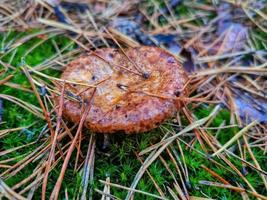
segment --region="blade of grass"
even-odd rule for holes
[[[257,121],[254,121],[252,122],[241,130],[232,138],[218,150],[212,154],[213,157],[216,156],[222,152],[226,149],[239,138],[244,134],[251,128],[257,124]]]

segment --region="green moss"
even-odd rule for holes
[[[112,183],[117,183],[128,187],[130,186],[136,173],[139,169],[141,165],[135,154],[160,140],[162,136],[160,129],[156,129],[148,133],[137,135],[112,135],[110,138],[110,146],[106,153],[101,148],[101,144],[97,145],[95,161],[94,183],[93,188],[103,189],[103,185],[98,182],[99,179],[104,180],[109,176]],[[182,144],[191,186],[190,195],[197,196],[203,196],[203,194],[216,199],[241,199],[240,195],[229,190],[202,185],[198,182],[202,180],[213,181],[218,181],[203,169],[200,165],[204,165],[214,171],[227,180],[231,180],[235,186],[235,181],[247,187],[243,180],[237,175],[217,166],[195,151],[189,149]],[[5,150],[35,141],[45,125],[45,121],[37,118],[25,110],[11,102],[4,100],[4,114],[3,119],[6,123],[1,124],[1,129],[20,127],[29,125],[35,122],[37,123],[29,128],[14,132],[5,137],[0,139],[0,146],[1,150]],[[20,46],[12,52],[4,57],[2,61],[9,62],[11,57],[13,57],[11,64],[18,68],[15,70],[10,70],[0,78],[6,77],[9,74],[13,74],[12,82],[26,87],[30,88],[29,82],[19,68],[23,63],[23,58],[28,65],[33,66],[40,64],[57,52],[53,44],[54,40],[61,49],[70,44],[69,40],[63,37],[53,37],[40,45],[24,58],[25,52],[34,45],[41,41],[41,39],[33,39]],[[64,189],[67,188],[70,200],[74,198],[80,186],[81,180],[81,175],[72,170],[74,165],[75,157],[75,152],[71,159],[70,166],[66,173],[63,183],[63,189],[61,194],[62,200],[64,195]],[[167,193],[167,186],[173,188],[173,179],[159,159],[149,167],[149,171],[162,190]],[[22,91],[5,86],[1,86],[1,93],[15,96],[22,100],[37,106],[38,104],[36,97],[31,93]],[[15,176],[8,179],[7,183],[12,186],[32,173],[36,163],[32,163]],[[149,176],[145,173],[138,185],[137,189],[156,194],[158,193]],[[262,183],[259,179],[259,175],[253,170],[249,170],[249,174],[246,177],[256,190],[262,194],[266,194]],[[216,127],[220,126],[224,122],[228,126],[230,118],[228,110],[222,109],[212,122],[211,126]],[[239,128],[229,128],[227,129],[222,129],[218,136],[218,139],[222,145],[227,142],[234,134],[238,132]],[[32,152],[40,143],[39,143],[1,157],[0,160],[14,157]],[[61,169],[62,163],[60,163],[52,172],[49,177],[48,192],[51,192]],[[206,117],[211,111],[212,107],[203,107],[193,110],[194,115],[198,118]],[[267,170],[265,163],[266,157],[261,150],[253,150],[254,154],[257,159],[264,170]],[[178,181],[180,182],[178,172],[165,151],[162,155],[165,160]],[[123,199],[128,194],[125,190],[112,187],[111,191],[113,195]],[[229,159],[240,171],[243,167],[240,161],[230,157]],[[8,44],[16,34],[10,33],[3,43],[3,35],[0,44]],[[49,69],[42,71],[53,76],[59,76],[59,72]],[[134,199],[154,199],[140,194],[136,194]],[[82,151],[86,153],[87,147],[88,139],[86,136],[85,143],[82,147]],[[232,171],[222,160],[215,160],[220,163],[229,170]],[[193,147],[202,152],[201,146],[197,143]],[[173,146],[181,160],[181,155],[177,146]],[[76,45],[71,45],[66,51],[72,50]],[[176,12],[185,12],[183,6]],[[208,130],[209,134],[215,134],[215,130]],[[37,191],[36,196],[41,194],[40,187]],[[188,123],[184,117],[183,119],[184,124]],[[95,198],[100,197],[96,193]],[[0,172],[4,172],[1,168]],[[147,157],[142,157],[143,160]]]

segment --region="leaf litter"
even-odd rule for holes
[[[1,72],[1,85],[18,89],[35,95],[40,105],[24,101],[18,96],[2,93],[0,97],[4,102],[2,109],[6,110],[5,102],[11,102],[32,113],[39,119],[45,119],[47,125],[43,129],[36,148],[25,154],[8,157],[13,151],[26,149],[27,146],[19,144],[13,149],[1,148],[0,154],[4,153],[0,161],[1,173],[0,187],[2,196],[19,199],[32,198],[40,193],[45,200],[48,188],[50,199],[69,198],[71,188],[61,186],[68,173],[69,168],[81,173],[82,179],[81,186],[74,195],[79,199],[93,199],[97,192],[104,199],[116,199],[113,188],[117,187],[127,191],[126,199],[137,198],[139,193],[155,198],[164,199],[171,197],[175,199],[197,199],[191,192],[190,186],[192,178],[191,164],[185,154],[197,155],[212,163],[213,167],[227,171],[228,174],[219,174],[204,167],[205,173],[210,175],[215,179],[199,180],[193,189],[199,191],[198,195],[210,199],[212,194],[205,194],[202,190],[204,185],[231,190],[244,199],[248,196],[266,200],[266,169],[261,160],[266,160],[265,154],[267,150],[266,139],[267,104],[266,99],[266,47],[263,42],[254,38],[265,38],[259,32],[266,33],[266,16],[264,12],[266,5],[263,1],[253,1],[246,3],[227,0],[221,3],[211,2],[206,3],[178,1],[162,1],[161,5],[155,1],[147,2],[137,1],[91,1],[91,3],[62,1],[4,1],[0,4],[0,30],[6,38],[1,43],[0,63],[4,73]],[[158,138],[136,153],[135,157],[139,158],[141,165],[130,185],[125,186],[119,182],[113,184],[114,179],[102,177],[105,181],[95,179],[97,156],[97,138],[82,127],[84,118],[74,125],[61,117],[62,104],[56,107],[51,98],[52,94],[63,95],[63,90],[59,90],[54,85],[65,84],[73,84],[47,74],[46,69],[61,70],[78,55],[101,47],[111,47],[123,50],[124,47],[134,47],[140,45],[159,46],[166,49],[182,62],[189,74],[190,99],[172,122],[173,126],[167,124],[160,126]],[[71,42],[68,46],[60,47],[54,42],[57,53],[34,66],[24,58],[32,54],[31,50],[23,57],[19,68],[12,65],[20,46],[36,37],[42,40],[58,35],[68,37]],[[231,138],[224,142],[221,138],[222,128],[226,127],[227,120],[220,121],[216,132],[207,131],[224,108],[229,110],[229,125],[236,125],[241,129],[235,129]],[[156,182],[156,175],[150,172],[152,165],[160,162],[171,180],[166,186]],[[142,182],[144,173],[149,174],[149,179],[157,189],[158,195],[135,188]],[[35,168],[27,177],[19,180],[13,185],[8,186],[5,182],[17,176],[33,163]],[[25,76],[30,84],[26,86],[14,83],[9,73],[17,70]],[[0,138],[6,138],[15,131],[24,129],[25,127],[7,127],[0,131]],[[219,104],[203,116],[197,116],[193,111]],[[261,190],[252,183],[250,174],[261,178]],[[22,32],[27,30],[29,34],[17,34],[12,40],[8,40],[11,31]],[[59,172],[52,183],[49,177],[56,167]],[[8,124],[8,116],[3,115],[1,125]],[[91,186],[97,182],[103,186],[103,191]],[[64,96],[73,101],[78,100],[74,94]],[[85,114],[89,112],[90,106],[83,106]],[[242,171],[236,163],[235,159],[242,163]],[[260,151],[262,158],[257,157],[254,151]],[[38,88],[47,88],[40,95]],[[75,159],[71,159],[73,152],[77,152]],[[71,49],[72,44],[80,47]],[[42,46],[40,41],[35,48]],[[188,10],[182,15],[182,9]],[[249,172],[244,176],[244,169]],[[30,132],[31,127],[26,126]],[[172,165],[177,166],[171,170]]]

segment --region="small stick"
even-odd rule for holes
[[[75,136],[73,140],[72,141],[71,146],[70,146],[63,164],[60,174],[58,178],[55,186],[50,197],[50,200],[54,199],[58,199],[59,191],[61,187],[61,186],[68,164],[69,161],[73,151],[75,147],[76,142],[78,138],[79,134],[81,134],[81,132],[83,125],[84,121],[85,121],[88,114],[91,108],[91,106],[90,104],[92,100],[95,93],[96,89],[95,89],[93,94],[92,95],[88,105],[85,105],[85,108],[80,120],[78,128]]]
[[[42,200],[45,200],[46,187],[47,187],[48,176],[52,162],[54,159],[54,155],[56,144],[58,144],[57,141],[57,139],[60,128],[62,117],[63,108],[64,100],[64,95],[65,85],[64,83],[61,92],[60,104],[58,113],[57,120],[56,129],[54,135],[51,136],[51,146],[49,155],[48,160],[46,163],[46,167],[45,169],[43,182],[42,189]]]
[[[252,122],[241,130],[232,138],[224,145],[217,151],[212,154],[213,157],[219,154],[226,149],[234,142],[246,132],[252,127],[256,125],[257,123],[257,121],[254,121]]]
[[[144,78],[146,79],[149,78],[149,74],[142,69],[131,59],[130,58],[126,53],[121,46],[117,41],[107,29],[105,29],[106,31],[110,36],[113,40],[119,47],[123,53],[127,58],[134,66],[135,68],[139,73],[139,75],[140,75]]]
[[[204,165],[202,163],[201,167],[208,172],[213,176],[218,179],[224,184],[226,184],[230,185],[231,184],[215,172]]]

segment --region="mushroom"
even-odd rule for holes
[[[68,64],[60,78],[69,83],[78,83],[76,84],[66,84],[65,89],[65,95],[74,97],[79,94],[78,98],[65,99],[63,111],[63,116],[74,122],[79,122],[82,114],[82,108],[81,101],[88,101],[91,107],[85,121],[85,126],[95,132],[108,133],[114,133],[120,131],[127,133],[136,133],[148,131],[160,125],[166,119],[172,116],[184,104],[179,97],[187,97],[186,83],[188,79],[186,74],[182,66],[173,55],[160,48],[154,47],[140,46],[142,47],[130,48],[121,51],[111,48],[103,48],[86,54],[74,60]],[[55,104],[59,105],[59,97],[55,97]],[[96,89],[85,86],[87,85],[96,85]]]

